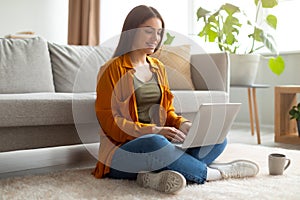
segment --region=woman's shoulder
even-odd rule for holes
[[[157,58],[150,56],[147,57],[148,59],[151,64],[151,65],[155,66],[160,69],[163,69],[163,71],[165,67],[163,63]]]
[[[119,71],[121,67],[122,66],[123,66],[122,62],[122,58],[120,57],[114,57],[112,58],[106,62],[101,66],[101,71],[105,71],[111,73],[113,71]]]
[[[121,61],[120,57],[114,57],[105,62],[103,66],[101,66],[107,68],[110,67],[111,69],[111,66],[116,66],[120,65]]]
[[[97,80],[100,80],[100,77],[107,77],[112,78],[112,75],[118,74],[121,65],[121,61],[119,57],[114,57],[105,62],[100,68],[98,73],[98,77]]]

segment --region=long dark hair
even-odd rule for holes
[[[132,46],[136,30],[142,24],[149,19],[153,18],[157,18],[161,20],[162,24],[161,38],[163,37],[164,33],[164,26],[165,28],[164,22],[159,12],[154,8],[149,6],[141,5],[132,9],[127,16],[124,22],[121,34],[118,45],[114,53],[113,57],[117,57],[132,51]],[[161,40],[154,51],[155,52],[160,47],[161,43]]]

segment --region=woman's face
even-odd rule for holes
[[[158,18],[152,18],[148,20],[141,24],[136,33],[132,48],[132,50],[136,50],[141,51],[148,55],[153,54],[155,49],[161,40],[162,27],[162,23],[160,19]]]

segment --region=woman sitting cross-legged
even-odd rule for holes
[[[213,164],[214,160],[223,152],[227,143],[226,139],[220,144],[191,148],[184,150],[177,147],[170,142],[183,142],[191,126],[191,122],[181,116],[176,115],[173,105],[173,97],[168,84],[166,71],[164,65],[158,60],[148,56],[155,52],[160,46],[165,27],[163,19],[155,8],[142,5],[132,9],[125,20],[119,42],[112,59],[102,66],[98,75],[97,94],[95,105],[96,114],[102,129],[100,136],[99,160],[92,174],[97,178],[107,177],[111,178],[136,180],[139,185],[167,193],[176,194],[185,187],[187,181],[202,184],[208,181],[220,180],[230,178],[254,177],[259,171],[258,165],[253,162],[245,160],[237,160],[230,163]]]

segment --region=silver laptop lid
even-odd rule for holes
[[[185,140],[182,145],[182,148],[186,148],[204,146],[222,143],[226,137],[240,109],[241,103],[207,103],[205,104],[201,104],[199,110],[196,115],[193,121],[192,126],[189,131],[187,135]]]

